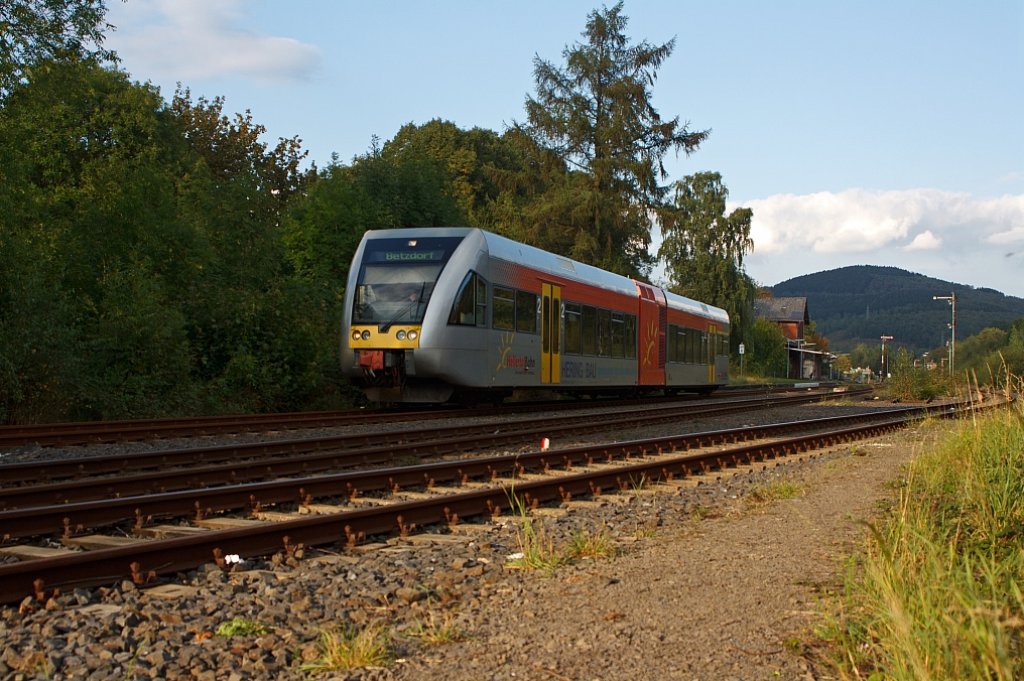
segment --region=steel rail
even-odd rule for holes
[[[454,408],[448,404],[429,408],[380,408],[270,414],[253,414],[105,421],[64,422],[44,424],[0,425],[0,450],[21,445],[53,446],[58,445],[87,445],[175,437],[253,432],[281,429],[295,429],[389,422],[521,413],[546,410],[554,407],[560,410],[578,409],[625,404],[641,404],[701,398],[695,394],[670,397],[585,401],[554,400],[508,403],[499,407]],[[764,393],[764,388],[735,387],[721,389],[713,399],[721,399],[726,393],[730,396]]]
[[[353,447],[400,443],[426,437],[456,436],[460,432],[471,433],[482,432],[489,428],[503,428],[517,421],[500,421],[481,424],[449,426],[326,436],[167,449],[125,454],[111,454],[0,464],[0,484],[8,485],[110,474],[123,474],[127,471],[260,457],[276,454],[296,454]],[[820,399],[839,398],[850,393],[802,393],[795,395],[762,395],[757,398],[723,401],[720,406],[685,404],[667,404],[639,407],[622,413],[629,414],[648,412],[674,412],[682,415],[719,414],[735,405],[745,408],[751,406],[774,406],[789,401],[802,402],[813,400],[813,394]],[[577,414],[560,414],[544,417],[534,417],[528,422],[553,428],[564,422],[572,423],[588,417]]]
[[[761,400],[737,400],[714,406],[687,405],[632,411],[612,417],[606,414],[596,416],[564,415],[531,420],[400,431],[388,434],[366,434],[290,440],[68,460],[0,465],[0,481],[31,479],[42,483],[3,487],[0,508],[9,509],[169,491],[188,488],[315,473],[333,469],[386,464],[400,457],[423,457],[464,452],[486,446],[499,446],[536,438],[539,432],[548,435],[578,434],[676,420],[682,416],[717,415],[759,407],[824,400],[832,395],[815,393]],[[53,483],[44,482],[52,478],[66,478],[84,472],[108,473],[111,477],[90,477]],[[132,473],[137,469],[156,469],[146,472]]]
[[[190,516],[270,507],[282,503],[308,504],[313,500],[334,497],[348,498],[384,491],[390,492],[445,483],[462,484],[470,480],[491,479],[514,472],[524,473],[591,464],[599,450],[603,460],[662,454],[728,443],[735,443],[780,436],[794,432],[833,429],[854,424],[884,422],[913,413],[928,413],[925,409],[908,407],[889,410],[744,428],[734,428],[571,448],[361,471],[204,488],[45,506],[36,506],[0,511],[0,537],[6,540],[22,539],[33,536],[69,534],[113,524],[134,521],[138,526],[154,518]]]
[[[650,461],[534,481],[520,481],[504,486],[442,497],[272,523],[238,529],[208,532],[186,537],[144,541],[127,546],[0,565],[0,602],[17,602],[29,596],[42,601],[62,588],[94,586],[129,579],[141,584],[154,580],[160,575],[182,572],[212,560],[225,567],[224,555],[236,554],[247,557],[293,551],[296,547],[343,543],[351,545],[376,535],[405,534],[423,526],[451,523],[482,515],[495,515],[519,502],[526,507],[553,500],[566,500],[576,496],[597,495],[607,489],[630,490],[641,481],[659,482],[779,456],[785,452],[798,452],[862,438],[879,436],[924,416],[911,414],[886,424],[863,425],[780,441],[736,447],[718,451],[663,457]]]
[[[41,446],[97,444],[172,437],[193,436],[246,432],[260,432],[269,430],[332,427],[354,423],[372,423],[381,418],[396,420],[417,420],[430,418],[437,411],[350,410],[333,412],[303,412],[280,414],[256,414],[119,421],[78,422],[26,425],[0,426],[0,448],[29,444]]]

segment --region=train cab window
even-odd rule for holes
[[[577,303],[565,302],[564,307],[564,352],[568,354],[578,354],[582,351],[581,330],[582,325],[581,316],[581,306]]]
[[[461,285],[448,320],[448,324],[467,326],[475,326],[479,327],[486,326],[487,298],[486,292],[487,282],[475,272],[470,272],[466,277]]]
[[[422,238],[380,238],[367,241],[358,271],[352,316],[352,323],[390,325],[398,322],[417,324],[422,322],[435,285],[442,270],[461,241],[463,237],[426,237]]]
[[[516,303],[513,290],[508,288],[493,286],[493,295],[492,326],[496,329],[515,331],[515,323]]]
[[[538,295],[524,291],[516,291],[515,296],[515,327],[517,332],[537,333]]]

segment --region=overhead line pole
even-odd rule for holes
[[[955,375],[955,349],[956,327],[956,295],[954,291],[950,296],[933,296],[933,300],[946,300],[951,306],[951,324],[950,322],[951,335],[949,356],[950,372],[951,377]]]

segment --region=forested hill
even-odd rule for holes
[[[1024,317],[1024,299],[1005,295],[993,289],[971,287],[929,277],[893,267],[867,266],[852,266],[801,276],[777,284],[770,289],[775,297],[798,296],[807,298],[810,318],[817,326],[817,330],[829,339],[832,351],[846,352],[859,343],[879,343],[882,335],[893,336],[895,345],[921,352],[941,347],[949,337],[950,307],[947,302],[933,300],[933,296],[956,293],[957,337],[959,341],[987,327],[1007,328],[1011,322]]]

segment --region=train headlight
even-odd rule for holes
[[[361,333],[361,338],[364,342],[365,341],[369,340],[371,335],[369,330],[363,330]]]
[[[361,335],[359,331],[354,329],[351,335],[353,341],[358,341],[361,339]]]
[[[406,340],[406,333],[404,330],[401,330],[397,331],[396,336],[397,340],[402,341]]]
[[[415,340],[418,336],[418,332],[414,330],[412,330],[408,332],[408,339],[411,340]]]

